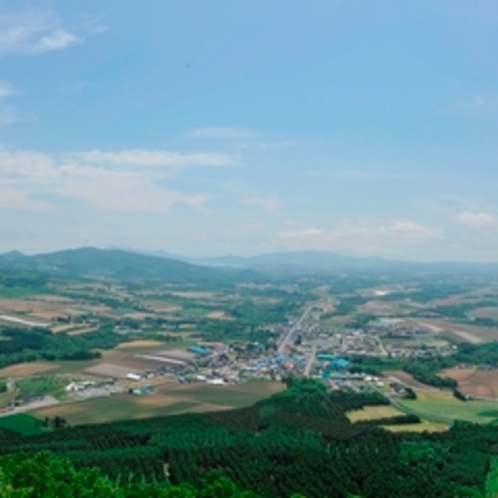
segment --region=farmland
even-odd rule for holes
[[[416,400],[403,400],[396,403],[400,408],[417,415],[429,421],[438,422],[444,424],[450,424],[456,420],[485,424],[494,422],[498,417],[498,401],[472,401],[466,402],[458,400],[451,392],[439,391],[426,391],[418,390]]]
[[[392,417],[401,415],[402,412],[390,405],[385,406],[368,406],[360,410],[356,410],[348,413],[347,415],[348,419],[352,422],[358,422]]]
[[[29,279],[13,272],[3,279],[4,292],[0,294],[0,314],[17,319],[0,325],[0,339],[12,353],[0,350],[0,358],[7,366],[0,370],[0,377],[18,383],[18,400],[31,394],[54,395],[61,403],[34,410],[42,416],[60,416],[76,424],[245,407],[282,388],[283,384],[270,381],[292,375],[328,378],[327,385],[333,390],[370,388],[368,383],[351,384],[329,376],[331,367],[313,356],[320,352],[348,357],[355,369],[384,376],[384,382],[391,382],[390,377],[421,392],[436,390],[427,386],[447,387],[456,379],[462,392],[476,396],[496,397],[492,350],[479,349],[498,334],[490,316],[476,315],[475,310],[493,309],[492,302],[498,302],[498,290],[480,277],[452,277],[419,279],[412,275],[383,277],[365,276],[310,275],[304,279],[289,277],[254,278],[260,282],[230,279],[223,284],[213,281],[193,284],[149,277],[104,278],[30,274]],[[424,419],[423,424],[437,424],[437,411],[460,405],[453,399],[424,400],[399,401]],[[471,403],[450,416],[443,415],[444,421],[460,418],[489,423],[488,407]],[[362,412],[350,413],[351,420],[366,421],[400,415],[394,407],[368,407]],[[455,368],[458,362],[490,363],[489,368],[466,374]],[[184,350],[197,342],[211,345],[211,354],[204,359]],[[64,392],[68,382],[96,382],[96,386],[71,394]],[[293,335],[292,325],[299,316],[306,316]],[[213,379],[226,385],[216,387],[206,382]],[[45,323],[44,329],[33,327],[29,323]],[[479,347],[468,352],[461,344]],[[269,382],[246,382],[256,377]],[[281,351],[284,361],[276,360]]]
[[[5,429],[5,430],[14,431],[27,436],[41,434],[43,431],[39,425],[40,419],[37,418],[28,414],[17,414],[6,417],[0,417],[0,430]]]
[[[487,476],[490,449],[498,443],[498,434],[490,427],[457,425],[448,433],[438,433],[433,425],[430,439],[423,433],[418,437],[403,432],[396,436],[365,422],[351,423],[344,414],[387,407],[387,400],[378,394],[328,393],[322,384],[314,381],[293,380],[286,390],[245,408],[205,413],[195,413],[147,418],[95,425],[80,425],[22,438],[14,433],[0,432],[0,453],[8,457],[24,449],[48,450],[68,458],[79,468],[98,466],[103,474],[115,481],[140,484],[142,491],[147,483],[170,485],[182,482],[194,482],[211,469],[222,469],[242,488],[252,487],[262,497],[290,497],[296,490],[308,496],[346,496],[351,490],[366,496],[410,496],[409,490],[422,490],[426,496],[458,496],[458,489],[471,490],[476,497],[483,487]],[[461,472],[461,462],[465,462],[465,472]],[[269,470],[274,478],[267,479]],[[165,475],[165,461],[169,464]],[[367,479],[374,474],[375,480]]]
[[[17,377],[24,377],[42,373],[57,369],[58,365],[53,363],[37,362],[31,363],[22,363],[13,365],[0,369],[0,378]]]
[[[394,433],[407,432],[413,432],[417,433],[428,432],[443,432],[448,430],[448,426],[447,424],[428,421],[423,419],[419,424],[413,424],[391,425],[383,426],[384,429]]]
[[[455,368],[446,370],[441,373],[444,375],[453,378],[458,381],[459,390],[463,393],[478,398],[498,398],[498,370],[481,370],[474,367],[472,368]]]
[[[154,394],[141,397],[126,395],[116,395],[109,398],[101,398],[64,404],[33,411],[33,414],[41,418],[59,416],[65,418],[71,425],[108,422],[116,420],[143,418],[190,412],[208,411],[249,406],[285,388],[282,383],[248,382],[236,386],[180,385],[173,383],[161,385]]]

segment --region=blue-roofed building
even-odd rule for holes
[[[195,345],[191,345],[187,347],[187,351],[201,356],[205,356],[209,355],[210,351],[208,348],[203,347]]]
[[[331,363],[332,368],[336,369],[337,370],[343,370],[349,367],[350,362],[347,359],[343,358],[335,358]]]
[[[262,352],[264,350],[264,346],[258,342],[254,342],[252,345],[255,351]]]
[[[335,355],[328,353],[318,353],[316,356],[317,360],[320,361],[327,361],[331,362],[335,360],[336,359]]]

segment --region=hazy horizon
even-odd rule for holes
[[[30,255],[68,248],[122,246],[194,257],[259,254],[278,251],[315,250],[409,261],[498,261],[495,251],[498,241],[498,170],[495,166],[498,149],[498,74],[495,63],[498,40],[498,10],[490,0],[472,4],[461,0],[402,3],[392,0],[373,2],[253,0],[247,3],[170,3],[152,0],[145,4],[105,0],[91,5],[59,0],[0,0],[0,231],[0,253],[18,250]]]
[[[315,253],[321,255],[328,255],[332,257],[337,257],[356,258],[360,261],[363,260],[374,259],[382,260],[388,263],[442,265],[462,264],[463,265],[498,265],[498,260],[481,261],[458,259],[437,259],[417,260],[400,257],[399,258],[374,255],[355,254],[351,253],[328,250],[311,249],[293,250],[280,250],[247,254],[227,253],[223,253],[211,255],[193,255],[177,253],[173,253],[169,251],[160,249],[150,249],[127,246],[119,246],[110,245],[106,246],[93,246],[63,247],[45,251],[22,251],[15,249],[0,252],[0,256],[17,252],[29,257],[34,256],[45,255],[68,251],[90,249],[96,249],[104,251],[121,251],[148,256],[150,256],[190,262],[194,264],[210,264],[208,260],[212,260],[214,265],[231,265],[231,263],[220,263],[216,260],[228,259],[232,258],[241,260],[255,258],[278,255],[297,255],[301,254],[310,255]]]

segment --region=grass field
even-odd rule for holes
[[[391,432],[441,432],[447,430],[449,426],[446,424],[434,422],[424,420],[417,424],[407,424],[393,425],[383,426],[383,428]]]
[[[3,393],[1,394],[0,395],[0,409],[5,408],[9,405],[9,396],[7,393]]]
[[[59,416],[64,418],[72,425],[91,423],[102,423],[116,420],[133,419],[169,415],[187,412],[195,412],[244,407],[263,399],[285,388],[284,383],[272,382],[248,382],[231,386],[212,386],[204,384],[183,385],[174,383],[165,384],[157,388],[153,394],[139,397],[130,395],[119,395],[53,406],[32,411],[36,416],[42,418]]]
[[[410,412],[430,421],[443,423],[451,423],[456,420],[462,420],[477,423],[491,423],[498,417],[498,402],[488,401],[474,401],[464,402],[456,399],[451,392],[437,391],[422,391],[418,390],[416,400],[406,400],[398,401],[399,406]]]
[[[284,384],[275,382],[261,382],[255,381],[235,385],[225,386],[215,386],[204,384],[178,385],[179,384],[166,384],[157,391],[172,397],[189,398],[195,399],[198,403],[207,403],[216,405],[220,405],[224,407],[237,408],[251,405],[284,389]]]
[[[65,393],[65,388],[70,381],[66,378],[48,375],[43,376],[22,378],[15,381],[19,396],[26,396],[39,394],[50,395],[57,397],[63,396]]]
[[[347,415],[348,419],[352,422],[358,422],[378,419],[383,418],[389,418],[402,415],[404,414],[394,407],[389,405],[382,405],[380,406],[368,406],[360,410],[356,410],[348,413]]]
[[[0,429],[5,429],[17,432],[23,435],[31,435],[38,434],[43,432],[42,428],[37,426],[36,423],[39,422],[39,419],[33,416],[28,414],[21,413],[4,417],[0,417]]]
[[[64,418],[72,425],[95,423],[103,423],[116,420],[121,420],[137,418],[144,416],[152,417],[174,413],[174,409],[165,410],[161,407],[144,407],[136,402],[138,398],[123,395],[106,398],[98,398],[90,400],[58,405],[33,411],[34,415],[41,418],[58,416]]]
[[[46,287],[41,286],[39,287],[26,287],[20,286],[8,287],[0,284],[0,297],[11,299],[21,299],[46,292],[50,290]]]

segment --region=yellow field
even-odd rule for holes
[[[119,344],[115,349],[119,350],[124,349],[129,349],[145,347],[149,347],[164,346],[162,345],[164,344],[159,341],[153,340],[136,340],[132,341]]]
[[[15,377],[24,377],[41,373],[59,368],[57,364],[52,364],[40,362],[33,362],[31,363],[23,363],[14,365],[0,369],[0,378]]]
[[[423,431],[432,432],[441,432],[447,430],[448,426],[444,424],[426,421],[424,420],[417,424],[407,424],[393,425],[381,426],[385,429],[392,432],[425,432]]]
[[[352,422],[358,422],[383,418],[390,418],[396,416],[402,415],[404,414],[392,406],[388,405],[383,405],[381,406],[368,406],[361,410],[354,411],[347,414],[348,419]]]
[[[226,320],[230,321],[234,320],[234,318],[227,315],[226,315],[224,311],[212,311],[206,315],[206,318],[213,319],[222,320]]]

